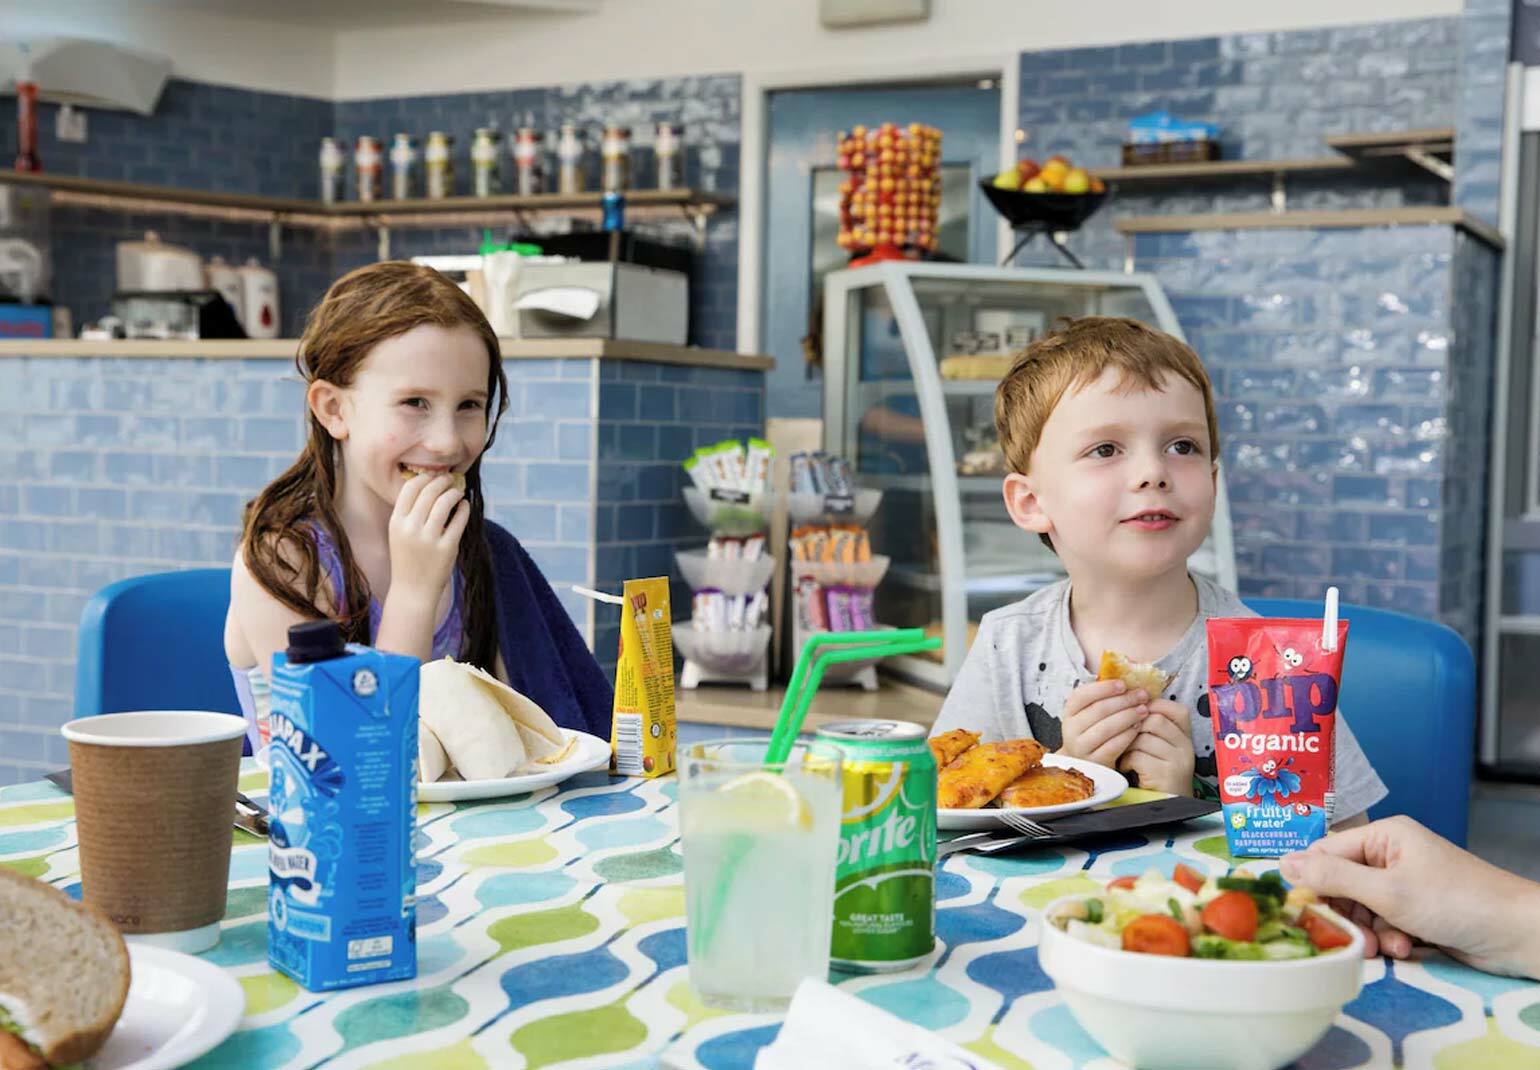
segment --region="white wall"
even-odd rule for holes
[[[818,25],[818,0],[607,0],[601,13],[574,17],[512,17],[498,25],[343,30],[337,35],[334,93],[341,99],[451,92],[701,73],[823,70],[910,61],[921,74],[927,61],[995,55],[1015,51],[1456,15],[1462,0],[1044,0],[934,0],[928,22],[832,32]]]
[[[171,57],[177,77],[219,84],[342,99],[455,92],[702,73],[746,72],[768,74],[912,65],[918,75],[929,63],[1002,56],[1017,51],[1455,15],[1463,0],[950,0],[932,0],[933,15],[927,22],[829,32],[817,23],[818,0],[605,0],[602,12],[577,16],[489,11],[469,21],[440,20],[402,28],[394,11],[388,25],[332,30],[326,18],[306,27],[292,16],[240,17],[208,10],[122,0],[0,0],[0,35],[65,33],[109,40]]]
[[[329,99],[334,89],[335,36],[328,32],[319,33],[296,25],[179,8],[137,6],[122,2],[92,3],[76,0],[55,0],[46,4],[28,0],[0,0],[0,35],[7,37],[66,35],[105,40],[134,49],[169,57],[173,63],[173,76],[196,81]]]

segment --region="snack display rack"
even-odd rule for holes
[[[707,547],[675,552],[680,572],[692,592],[692,618],[673,624],[673,640],[683,659],[680,687],[693,690],[703,683],[748,684],[754,692],[768,689],[770,626],[763,622],[768,603],[766,589],[775,569],[775,560],[765,544],[771,501],[766,489],[770,458],[767,445],[754,439],[746,452],[735,442],[700,451],[685,466],[694,484],[684,489],[686,503],[697,520],[711,532]],[[711,455],[724,448],[732,459],[725,470],[711,466]]]
[[[843,596],[847,602],[860,597],[869,612],[874,590],[888,572],[890,558],[872,553],[866,559],[801,560],[791,545],[787,555],[791,572],[792,608],[792,656],[802,650],[809,636],[823,632],[887,628],[847,607],[843,623],[830,619],[835,602]],[[870,545],[864,529],[881,504],[883,492],[877,489],[836,486],[831,491],[794,489],[787,497],[793,544],[798,532],[812,528],[849,533],[852,528],[859,529],[861,542]],[[878,687],[876,668],[881,656],[837,663],[827,667],[824,684],[856,684],[871,692]],[[793,487],[798,487],[797,460],[793,459]]]

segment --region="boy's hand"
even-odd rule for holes
[[[1190,714],[1186,707],[1167,699],[1158,699],[1149,703],[1149,715],[1143,719],[1136,737],[1117,761],[1119,771],[1136,773],[1140,787],[1176,795],[1191,796],[1195,756],[1190,734]]]
[[[1092,681],[1074,689],[1067,698],[1061,717],[1062,741],[1059,753],[1072,757],[1089,760],[1111,768],[1135,740],[1148,711],[1146,694],[1143,690],[1130,691],[1121,680]]]

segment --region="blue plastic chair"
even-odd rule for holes
[[[1343,604],[1339,614],[1350,623],[1338,701],[1352,730],[1390,794],[1370,811],[1371,819],[1405,813],[1460,846],[1466,843],[1474,745],[1476,693],[1474,658],[1468,645],[1455,631],[1443,625],[1396,612]],[[1246,605],[1268,617],[1321,618],[1321,602],[1289,599],[1246,598]]]
[[[229,603],[230,569],[202,569],[145,575],[112,583],[95,594],[84,607],[78,632],[75,689],[76,715],[80,717],[135,710],[180,709],[241,714],[223,645],[224,622]]]

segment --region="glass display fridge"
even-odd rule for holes
[[[1001,486],[1005,468],[993,422],[994,392],[1012,354],[1051,328],[1060,317],[1108,315],[1136,318],[1180,338],[1183,333],[1158,282],[1147,274],[889,261],[832,273],[825,279],[824,361],[824,449],[849,459],[860,485],[884,491],[881,505],[869,525],[873,549],[893,561],[875,596],[875,618],[884,625],[925,628],[944,640],[934,657],[891,658],[885,665],[914,681],[944,689],[954,680],[982,615],[1063,577],[1057,557],[1035,536],[1014,526],[1004,508]],[[1236,581],[1227,496],[1221,477],[1212,532],[1191,565],[1233,591]]]

